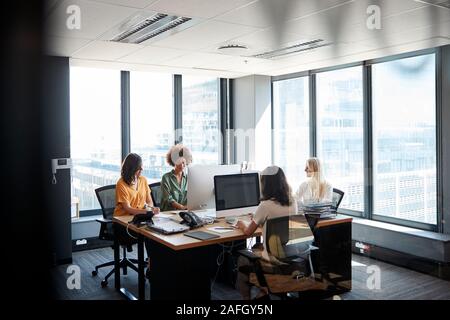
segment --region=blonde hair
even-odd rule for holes
[[[313,158],[309,158],[306,162],[307,167],[312,171],[312,178],[311,176],[310,180],[312,183],[312,189],[313,197],[317,200],[318,200],[322,199],[325,195],[327,184],[327,183],[324,177],[323,172],[321,165],[321,163],[319,159],[315,157],[311,157]]]
[[[166,155],[166,160],[167,162],[170,166],[175,167],[175,165],[180,158],[184,158],[186,160],[186,164],[188,165],[192,163],[192,154],[190,150],[186,147],[181,144],[177,144],[177,145],[172,146],[169,150]]]

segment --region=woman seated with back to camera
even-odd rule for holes
[[[307,176],[307,180],[302,183],[299,187],[296,193],[295,197],[298,202],[299,206],[305,205],[313,203],[328,203],[332,201],[333,189],[330,183],[325,180],[321,166],[320,159],[312,157],[314,158],[310,158],[306,161],[305,170]]]
[[[291,190],[284,173],[282,169],[276,166],[269,166],[261,172],[261,192],[262,196],[261,201],[255,213],[253,218],[249,224],[239,220],[236,226],[244,232],[248,236],[252,236],[258,227],[263,226],[263,238],[267,240],[266,233],[266,221],[270,219],[297,214],[297,206],[296,201],[291,194]],[[247,300],[251,298],[250,293],[251,288],[249,282],[249,275],[251,263],[247,258],[240,256],[238,260],[239,271],[237,279],[237,285],[243,298]],[[252,248],[254,253],[259,254],[268,259],[267,251],[264,244],[257,244]],[[267,288],[262,288],[259,296],[267,294]]]
[[[171,147],[166,156],[167,163],[175,168],[162,176],[161,183],[161,190],[162,194],[161,201],[161,211],[178,210],[187,210],[187,177],[185,171],[186,167],[192,162],[192,155],[189,149],[181,144],[178,144]]]

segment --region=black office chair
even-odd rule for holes
[[[126,252],[132,252],[132,244],[136,243],[136,241],[130,237],[122,234],[116,230],[113,230],[113,225],[112,220],[114,209],[116,204],[115,195],[115,191],[116,185],[109,185],[95,189],[96,196],[100,204],[103,216],[103,219],[97,219],[95,220],[101,224],[100,228],[99,239],[113,241],[117,237],[119,244],[123,249],[123,257],[120,261],[120,266],[123,270],[123,274],[126,275],[128,267],[138,272],[138,268],[133,264],[138,264],[138,259],[128,259],[126,256]],[[114,266],[114,260],[96,266],[94,271],[92,271],[92,276],[96,276],[98,273],[98,269],[107,266]],[[101,286],[104,287],[108,285],[108,279],[115,271],[114,267],[101,282]]]
[[[291,216],[283,217],[267,220],[266,231],[267,237],[265,243],[269,258],[269,260],[263,258],[260,254],[253,250],[241,250],[237,252],[248,259],[253,263],[250,267],[246,266],[242,267],[241,272],[249,272],[249,282],[254,285],[267,288],[269,293],[281,297],[282,299],[293,298],[298,298],[305,292],[317,291],[322,292],[327,289],[327,283],[322,281],[322,277],[319,277],[314,271],[311,256],[311,252],[319,248],[312,246],[313,233],[304,215],[293,215]]]
[[[344,194],[344,192],[338,189],[334,188],[333,187],[332,203],[333,203],[331,207],[334,211],[338,211],[337,210],[343,198]]]
[[[162,192],[161,191],[161,184],[160,182],[156,182],[156,183],[149,184],[149,188],[150,186],[152,200],[155,207],[160,207],[161,201]]]

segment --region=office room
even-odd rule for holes
[[[38,297],[55,300],[99,300],[204,301],[255,302],[266,304],[310,300],[450,300],[450,196],[450,129],[445,124],[450,121],[450,1],[437,0],[227,0],[55,0],[8,3],[9,16],[4,19],[11,31],[6,38],[9,50],[3,50],[2,105],[2,117],[5,177],[14,187],[5,192],[8,228],[3,244],[14,236],[20,246],[32,251],[24,256],[10,245],[6,247],[12,265],[24,260],[25,266],[10,266],[19,280],[11,280],[11,296],[21,295],[29,274],[45,289],[29,288]]]

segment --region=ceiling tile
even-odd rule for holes
[[[153,10],[163,13],[168,13],[182,15],[190,17],[210,18],[226,12],[230,10],[241,6],[250,3],[255,0],[181,0],[161,0],[147,8]]]
[[[165,65],[173,66],[190,67],[188,68],[202,66],[206,64],[217,67],[220,66],[222,61],[229,59],[229,56],[225,56],[220,54],[202,53],[189,53],[191,54],[184,55],[180,57],[166,61],[165,60]]]
[[[143,47],[143,46],[135,44],[129,44],[119,43],[107,41],[92,41],[91,43],[77,51],[71,57],[82,59],[105,60],[116,60],[139,49]]]
[[[174,58],[179,57],[186,54],[186,51],[169,48],[156,47],[152,46],[148,46],[122,58],[118,61],[128,62],[131,63],[152,64],[156,64],[161,63]]]
[[[68,38],[54,37],[49,37],[44,41],[46,42],[45,47],[45,53],[50,55],[70,57],[74,52],[91,42],[93,40],[81,39]]]
[[[375,3],[370,0],[360,0],[343,3],[343,5],[339,5],[302,18],[291,20],[279,28],[284,32],[293,33],[299,33],[307,36],[318,37],[320,36],[325,38],[325,40],[337,41],[341,38],[352,34],[352,27],[359,24],[365,26],[367,19],[371,16],[367,12],[368,5],[377,4],[380,8],[381,18],[385,19],[391,16],[407,11],[413,10],[424,6],[423,4],[410,0],[398,0],[394,1],[388,0],[380,0]]]
[[[280,26],[289,20],[300,17],[306,16],[334,6],[349,2],[349,0],[324,0],[320,1],[314,0],[304,0],[300,1],[290,0],[279,0],[275,1],[271,0],[260,0],[227,13],[216,18],[218,20],[227,22],[259,27]]]
[[[358,24],[356,25],[346,26],[337,37],[336,41],[349,43],[352,42],[359,42],[365,40],[368,42],[381,43],[387,38],[394,34],[403,33],[407,33],[413,30],[426,27],[432,25],[431,29],[445,33],[445,30],[439,27],[439,22],[445,22],[450,21],[450,10],[442,9],[430,6],[415,9],[399,14],[393,15],[381,20],[381,29],[377,30],[378,29],[371,30],[367,28],[365,23]],[[439,35],[439,33],[434,35]]]
[[[295,43],[305,42],[311,39],[302,35],[290,33],[285,33],[281,36],[277,37],[274,35],[276,34],[272,28],[268,28],[260,31],[254,32],[245,36],[236,38],[229,42],[224,42],[211,47],[205,48],[205,51],[217,53],[222,53],[216,48],[229,44],[237,44],[244,45],[249,49],[243,52],[238,55],[249,56],[273,50],[292,45]]]
[[[129,7],[142,9],[154,3],[159,0],[89,0],[91,1],[105,3]]]
[[[168,47],[192,50],[197,50],[208,47],[214,44],[220,43],[259,30],[255,28],[215,21],[208,21],[182,31],[174,35],[155,42],[156,45],[164,47]]]
[[[95,39],[108,30],[137,11],[137,9],[128,8],[84,0],[65,0],[60,3],[50,14],[45,21],[46,25],[46,34],[53,36],[56,36],[72,38]],[[66,13],[67,9],[71,5],[77,5],[80,9],[80,29],[74,29],[72,30],[67,27],[67,21],[71,15]]]

